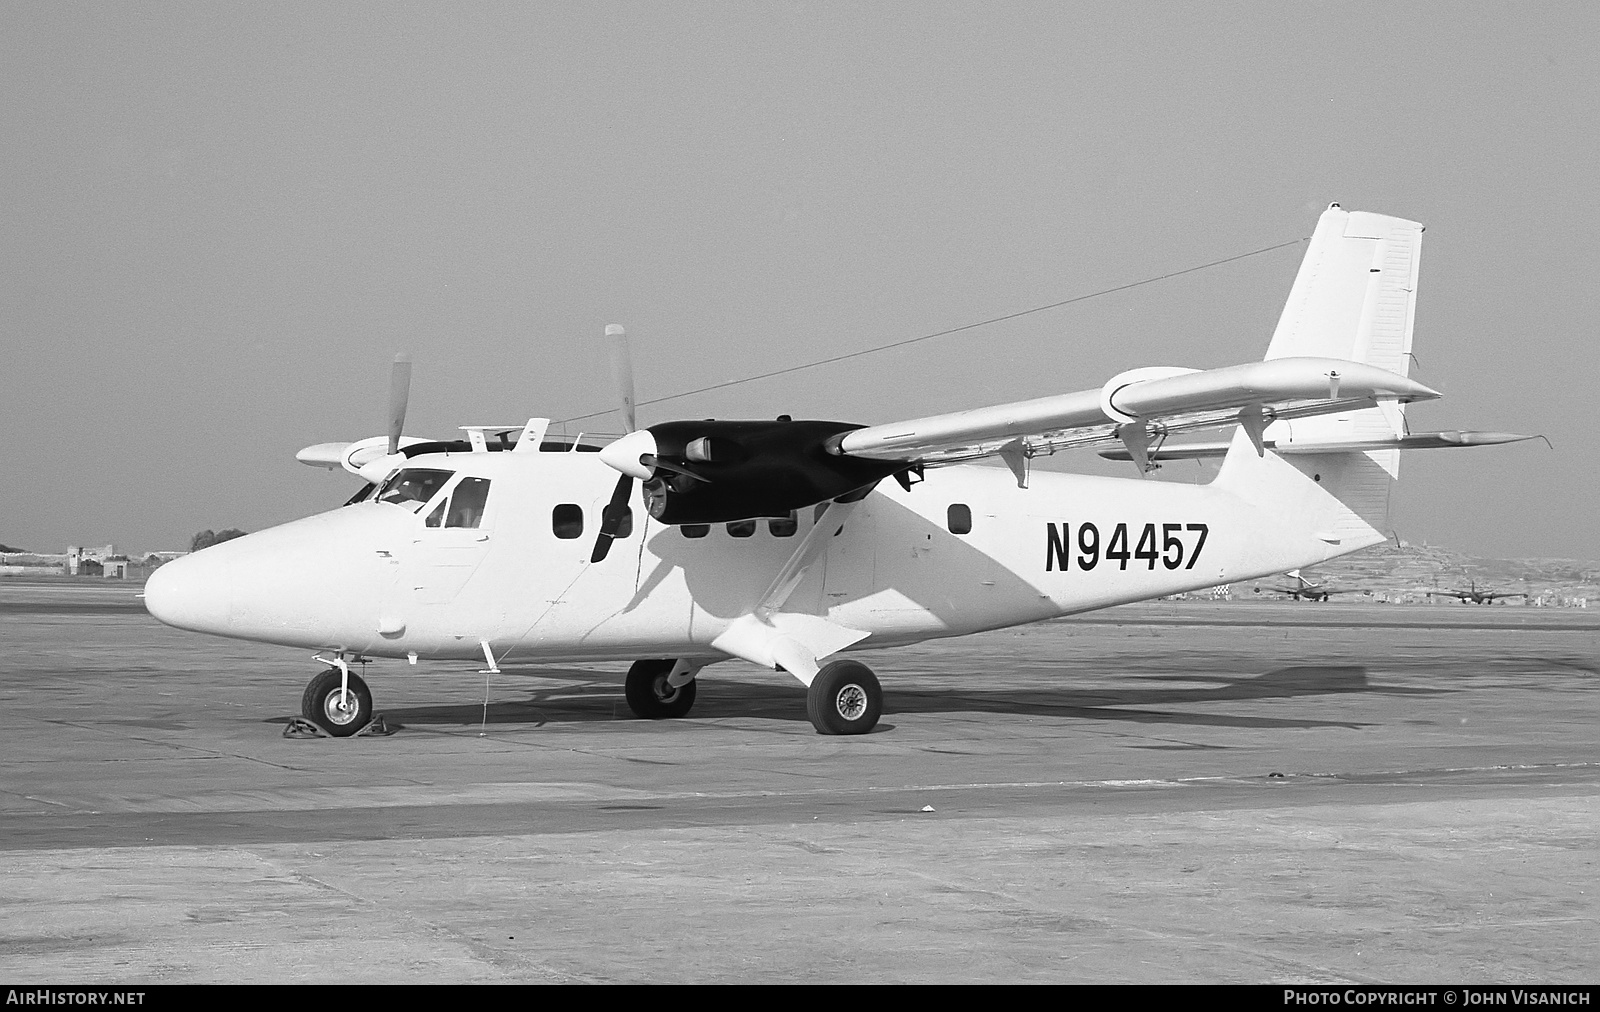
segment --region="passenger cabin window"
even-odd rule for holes
[[[453,475],[453,471],[423,468],[406,468],[398,471],[383,484],[377,495],[379,501],[396,504],[415,512],[431,499]]]
[[[453,528],[478,528],[481,523],[490,484],[487,478],[468,477],[461,480],[452,492],[448,514],[445,526]],[[580,511],[578,518],[580,534],[582,521]]]
[[[567,540],[579,538],[583,532],[583,515],[581,506],[573,504],[557,504],[552,511],[552,525],[555,536],[559,539]]]
[[[710,529],[710,524],[686,524],[680,526],[680,531],[685,538],[697,539],[706,537],[709,533]]]
[[[947,526],[952,534],[963,535],[970,533],[972,526],[972,517],[970,507],[965,504],[957,503],[949,506],[947,513]]]
[[[756,520],[744,520],[746,521],[731,522],[726,525],[727,531],[730,536],[737,538],[750,538],[756,531]]]
[[[785,538],[793,536],[796,532],[798,525],[797,514],[792,510],[787,518],[769,518],[767,522],[769,531],[774,537]]]

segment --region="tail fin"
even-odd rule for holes
[[[1268,349],[1266,359],[1311,356],[1359,361],[1405,376],[1410,364],[1422,227],[1416,222],[1371,213],[1346,211],[1334,203],[1321,215]],[[1399,449],[1286,454],[1284,468],[1262,467],[1249,440],[1234,439],[1216,483],[1258,502],[1312,510],[1318,538],[1337,547],[1335,555],[1384,540],[1388,526],[1389,495],[1399,469]],[[1263,435],[1283,449],[1298,444],[1331,444],[1393,439],[1407,434],[1403,404],[1384,400],[1377,406],[1340,414],[1274,422]],[[1303,482],[1319,489],[1297,488]]]
[[[1360,361],[1406,376],[1411,348],[1422,226],[1416,222],[1364,212],[1347,212],[1334,203],[1321,215],[1267,352],[1266,360],[1303,355]]]

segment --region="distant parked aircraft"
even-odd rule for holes
[[[1506,592],[1494,590],[1478,590],[1474,579],[1470,584],[1469,589],[1456,589],[1445,591],[1429,591],[1427,596],[1456,597],[1461,603],[1492,604],[1497,598],[1526,597],[1524,592]]]
[[[1290,587],[1285,586],[1265,588],[1273,592],[1289,595],[1294,600],[1304,600],[1320,602],[1326,602],[1331,595],[1339,593],[1349,593],[1357,588],[1349,588],[1329,589],[1320,584],[1314,584],[1304,578],[1298,569],[1285,573],[1296,581],[1296,586]]]

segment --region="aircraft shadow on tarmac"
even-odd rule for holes
[[[968,681],[959,689],[895,686],[891,675],[885,693],[885,714],[982,712],[996,714],[1247,728],[1360,728],[1368,724],[1349,721],[1161,709],[1155,707],[1361,693],[1423,695],[1454,691],[1372,685],[1363,666],[1293,666],[1246,678],[1198,675],[1140,676],[1138,684],[1108,688],[983,689]],[[622,697],[621,677],[600,676],[588,671],[542,669],[536,672],[506,671],[491,693],[486,713],[482,702],[382,709],[383,717],[392,726],[452,726],[607,722],[634,719]],[[746,718],[808,722],[804,696],[785,685],[707,679],[687,720]],[[1184,682],[1185,686],[1155,685],[1150,682]]]

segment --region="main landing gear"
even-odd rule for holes
[[[678,686],[671,685],[669,677],[678,663],[673,659],[636,661],[630,668],[625,679],[625,698],[632,712],[640,718],[654,720],[684,717],[692,707],[696,694],[696,682],[691,679]]]
[[[850,735],[869,733],[876,725],[882,713],[883,703],[881,686],[870,668],[855,660],[836,660],[822,667],[808,689],[807,702],[808,716],[819,734]],[[670,677],[678,664],[673,659],[640,660],[631,666],[625,680],[625,698],[632,712],[640,718],[656,720],[682,717],[688,714],[695,700],[696,683],[692,678],[674,687]]]
[[[808,716],[819,734],[838,735],[866,734],[876,726],[881,715],[883,703],[881,686],[870,668],[856,660],[835,660],[823,666],[809,687],[807,699]]]

